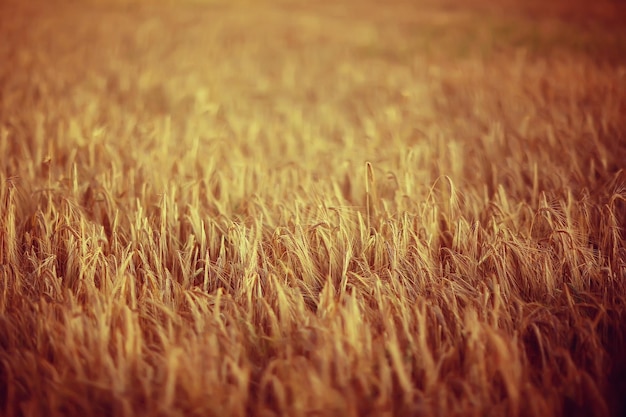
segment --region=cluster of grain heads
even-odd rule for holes
[[[373,164],[366,164],[366,203],[361,207],[340,206],[336,200],[321,198],[316,206],[300,199],[271,210],[268,200],[258,199],[240,210],[240,221],[210,214],[214,207],[185,205],[188,196],[199,195],[200,183],[187,190],[172,184],[158,196],[146,192],[133,203],[134,211],[122,214],[109,189],[94,183],[79,186],[75,168],[58,188],[28,196],[13,179],[4,181],[2,192],[2,309],[11,319],[2,320],[2,351],[5,411],[16,414],[17,403],[36,414],[48,409],[60,414],[108,412],[129,416],[141,409],[162,414],[175,409],[194,415],[223,412],[232,415],[303,414],[333,412],[343,415],[383,414],[497,415],[556,415],[593,410],[596,415],[607,415],[606,390],[610,348],[619,312],[609,294],[596,291],[623,274],[621,223],[623,195],[616,185],[604,195],[549,199],[545,192],[538,195],[535,206],[515,202],[502,187],[487,206],[462,194],[449,177],[436,180],[415,212],[402,211],[377,194]],[[607,199],[600,209],[591,198]],[[25,328],[32,339],[21,337]]]

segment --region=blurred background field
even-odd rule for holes
[[[340,415],[514,415],[622,415],[625,384],[626,187],[626,39],[624,2],[454,1],[335,1],[84,0],[32,1],[4,0],[0,5],[0,414],[13,415]]]

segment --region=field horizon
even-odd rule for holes
[[[8,416],[617,416],[626,415],[626,30],[622,28],[626,4],[618,1],[558,2],[393,0],[384,8],[372,1],[354,2],[160,0],[8,1],[0,2],[0,414]]]

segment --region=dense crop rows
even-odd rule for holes
[[[163,416],[532,416],[619,415],[625,385],[626,217],[626,104],[625,34],[619,27],[620,4],[600,1],[590,9],[529,3],[501,7],[393,1],[384,9],[369,2],[187,2],[183,4],[115,2],[7,2],[0,6],[0,414],[24,416],[156,415]]]

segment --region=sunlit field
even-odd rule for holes
[[[359,1],[57,0],[53,2],[6,0],[0,4],[0,416],[422,416],[620,416],[626,413],[626,60],[626,2],[599,0],[587,6],[579,2],[421,0]]]

